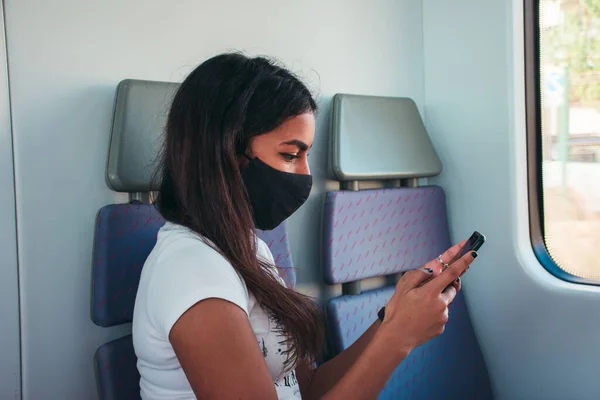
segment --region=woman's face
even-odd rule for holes
[[[289,119],[273,130],[257,136],[253,137],[250,142],[250,152],[252,157],[256,157],[271,167],[284,172],[299,174],[310,175],[310,170],[308,162],[308,152],[313,143],[315,131],[315,118],[313,113],[305,113]]]

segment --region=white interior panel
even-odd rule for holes
[[[13,158],[10,111],[10,101],[8,81],[7,58],[5,40],[4,19],[0,18],[0,386],[0,399],[15,399],[20,397],[20,352],[18,275],[16,233],[16,215],[15,210]],[[0,2],[0,17],[3,17],[3,7]]]
[[[475,229],[487,235],[487,241],[474,265],[464,277],[468,303],[489,367],[494,387],[499,399],[597,399],[600,392],[600,381],[597,376],[600,356],[600,321],[597,317],[600,292],[599,288],[566,283],[552,276],[537,262],[530,245],[528,227],[524,100],[523,1],[487,0],[467,0],[456,2],[423,0],[426,125],[444,165],[442,175],[435,181],[447,189],[450,224],[455,240],[466,237]]]

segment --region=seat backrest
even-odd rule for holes
[[[136,294],[143,265],[156,243],[158,232],[165,222],[154,205],[135,200],[130,203],[106,205],[97,215],[93,248],[91,318],[96,325],[110,327],[132,322]],[[107,177],[110,185],[113,189],[123,192],[149,192],[155,189],[152,185],[148,166],[153,165],[159,145],[155,142],[164,126],[164,114],[168,108],[165,104],[172,92],[174,83],[125,80],[118,87]],[[95,357],[95,368],[100,398],[104,400],[139,399],[139,377],[131,334],[102,345],[97,351]],[[296,281],[285,220],[281,225],[270,231],[257,231],[257,236],[267,243],[283,278],[289,287],[293,287]],[[146,152],[137,151],[146,147]]]
[[[361,293],[353,283],[369,277],[389,275],[417,268],[445,251],[451,245],[446,209],[446,199],[442,188],[434,186],[358,190],[358,185],[344,184],[355,189],[327,192],[324,213],[323,274],[326,283],[347,286],[347,292],[356,292],[330,300],[326,310],[331,341],[336,352],[346,349],[376,320],[379,309],[387,303],[394,292],[395,287],[386,287]],[[347,95],[335,95],[334,102],[332,145],[332,162],[336,177],[343,182],[363,180],[402,179],[437,175],[441,170],[441,165],[413,102],[408,99]],[[490,399],[492,395],[486,366],[471,324],[462,291],[450,306],[450,319],[443,334],[414,350],[398,367],[380,395],[380,399]]]
[[[158,232],[165,222],[153,205],[143,203],[138,200],[128,204],[114,204],[103,207],[97,215],[93,251],[92,306],[92,319],[95,324],[104,327],[109,327],[131,322],[133,317],[133,309],[142,267],[155,244]]]
[[[370,277],[388,275],[416,268],[440,254],[448,248],[450,243],[445,203],[445,194],[441,188],[433,186],[414,188],[397,188],[374,190],[348,191],[333,191],[326,194],[324,236],[327,240],[323,248],[323,252],[325,264],[324,275],[325,282],[330,284],[353,281]]]
[[[135,355],[133,344],[132,335],[130,334],[100,346],[95,355],[94,366],[100,400],[126,400],[141,399],[139,384],[140,376],[137,367],[137,359]]]

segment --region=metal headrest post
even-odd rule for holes
[[[342,294],[345,295],[357,295],[361,294],[361,282],[360,281],[356,281],[352,282],[342,283]]]
[[[139,201],[143,203],[150,203],[150,193],[138,192],[134,192],[129,194],[129,197],[130,201]]]
[[[402,179],[401,182],[401,186],[404,187],[415,188],[419,186],[419,183],[418,178],[408,178],[406,179]]]
[[[340,189],[342,190],[359,191],[359,182],[357,181],[344,181],[340,183]]]

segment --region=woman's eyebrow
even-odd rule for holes
[[[305,151],[309,149],[309,146],[305,143],[299,140],[295,139],[294,140],[286,141],[287,142],[282,142],[281,145],[294,145],[298,147],[300,151]]]

